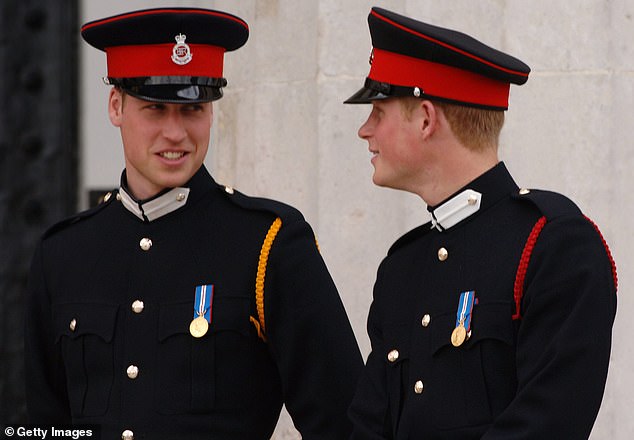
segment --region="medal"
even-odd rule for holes
[[[475,291],[467,291],[461,293],[458,305],[458,308],[456,316],[456,326],[451,335],[451,342],[454,347],[459,347],[470,337],[471,333],[470,324],[471,326],[471,318],[475,297]]]
[[[466,328],[465,328],[463,324],[461,324],[455,328],[452,333],[451,338],[452,345],[455,347],[459,347],[465,341],[467,334]]]
[[[202,285],[196,287],[195,291],[194,312],[193,319],[190,324],[189,329],[191,335],[196,338],[201,338],[207,333],[212,316],[211,311],[213,300],[213,294],[214,292],[213,285]]]
[[[203,336],[207,333],[209,325],[206,319],[202,316],[199,316],[191,321],[189,329],[191,335],[196,338],[199,338]]]

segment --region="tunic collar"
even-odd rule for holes
[[[151,222],[184,207],[193,198],[199,198],[205,191],[206,187],[213,183],[213,180],[203,165],[184,187],[178,187],[165,189],[155,196],[148,199],[138,200],[133,197],[127,186],[127,182],[126,175],[124,170],[121,177],[121,185],[119,191],[118,199],[126,209],[144,222]]]
[[[442,231],[448,229],[475,213],[480,209],[482,194],[471,189],[466,189],[443,203],[431,211],[432,221],[432,227]]]
[[[512,192],[517,191],[518,187],[512,178],[503,162],[499,162],[498,164],[480,176],[439,204],[427,208],[432,217],[431,227],[441,231],[447,230],[480,211],[493,205]]]

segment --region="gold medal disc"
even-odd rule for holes
[[[465,327],[461,324],[453,330],[451,337],[451,342],[454,347],[458,347],[463,344],[466,338],[467,334]]]
[[[193,320],[190,324],[189,330],[191,335],[196,338],[199,338],[203,336],[207,333],[209,325],[207,320],[203,316],[199,316]]]

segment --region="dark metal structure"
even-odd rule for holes
[[[76,211],[78,188],[77,84],[78,70],[78,16],[79,2],[75,0],[1,0],[0,5],[0,294],[0,424],[25,422],[23,351],[23,329],[25,321],[30,318],[21,312],[31,256],[38,238],[47,227],[56,221]]]

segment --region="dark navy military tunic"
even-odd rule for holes
[[[464,188],[480,194],[479,207],[449,227],[436,220],[409,232],[395,243],[379,268],[367,327],[373,347],[350,411],[354,426],[353,439],[585,439],[589,435],[601,402],[607,373],[616,303],[616,274],[610,254],[596,227],[567,199],[557,194],[539,191],[520,191],[502,162]],[[476,301],[471,314],[471,335],[460,347],[452,345],[451,336],[456,324],[460,293],[474,290]],[[541,216],[547,220],[535,242],[525,276],[519,312],[514,298],[514,286],[525,243]],[[441,206],[429,209],[435,214]]]
[[[59,224],[46,233],[35,254],[30,283],[26,321],[27,401],[32,423],[101,424],[103,439],[121,438],[123,431],[137,439],[268,439],[273,433],[283,402],[304,439],[345,439],[351,432],[346,413],[363,362],[337,290],[318,251],[313,232],[299,212],[281,203],[248,197],[216,184],[203,167],[190,181],[185,192],[172,191],[160,197],[174,196],[182,206],[173,209],[174,202],[162,199],[127,209],[122,202],[131,200],[125,191],[93,210]],[[277,216],[283,223],[271,246],[264,281],[265,342],[258,336],[256,324],[255,284],[263,241]],[[194,316],[195,287],[201,285],[214,285],[210,329],[202,338],[193,338],[188,328]]]

